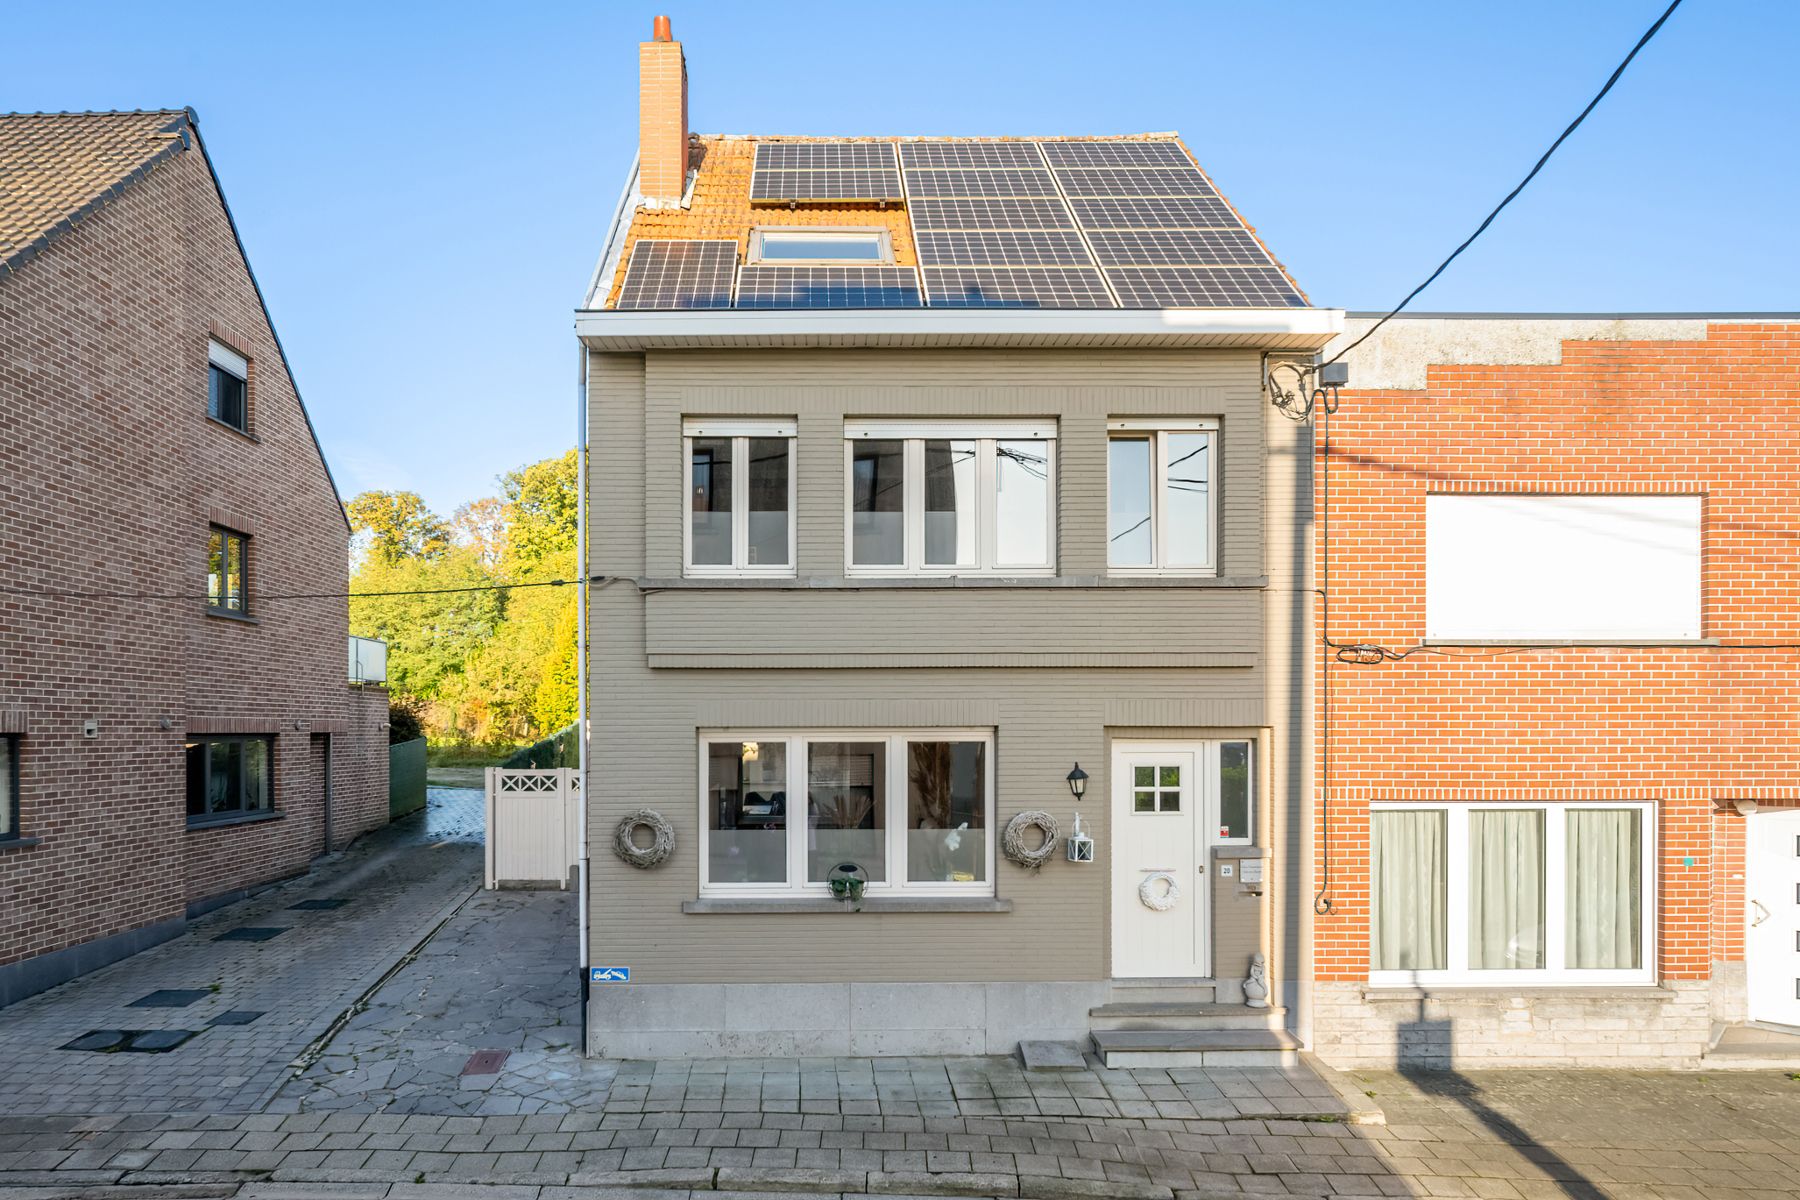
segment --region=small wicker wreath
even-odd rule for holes
[[[1021,866],[1035,870],[1052,857],[1059,833],[1059,827],[1054,817],[1041,810],[1020,812],[1010,820],[1003,832],[1001,847],[1005,858]],[[1026,831],[1033,828],[1039,829],[1044,837],[1040,846],[1030,847],[1025,840]]]
[[[641,869],[651,869],[661,864],[669,858],[674,849],[675,837],[673,826],[657,811],[644,808],[629,813],[615,827],[613,846],[615,854],[625,863]],[[639,846],[632,837],[638,828],[647,828],[652,833],[652,843],[647,847]]]
[[[1154,911],[1163,912],[1171,910],[1181,898],[1181,889],[1174,875],[1168,872],[1156,872],[1146,876],[1140,884],[1138,891],[1139,899],[1144,906]],[[1159,882],[1166,884],[1166,888],[1160,891],[1155,887]]]

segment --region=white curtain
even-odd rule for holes
[[[1540,969],[1546,965],[1544,846],[1545,813],[1541,810],[1478,810],[1469,811],[1469,968],[1477,970]]]
[[[1390,810],[1371,813],[1371,847],[1372,905],[1370,939],[1371,966],[1374,970],[1441,970],[1447,968],[1447,813],[1442,810]]]
[[[1575,809],[1567,812],[1566,888],[1567,892],[1566,965],[1573,969],[1632,969],[1640,967],[1642,811],[1634,809]]]

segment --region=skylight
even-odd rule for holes
[[[894,262],[888,232],[880,229],[863,229],[825,230],[809,228],[805,229],[756,229],[752,235],[749,257],[750,263],[833,264],[884,264]]]

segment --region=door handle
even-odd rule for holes
[[[1769,918],[1770,912],[1761,902],[1752,898],[1751,903],[1760,914],[1751,922],[1751,928],[1757,927]]]

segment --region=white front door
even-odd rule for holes
[[[1750,1019],[1800,1027],[1800,809],[1760,811],[1746,818],[1746,952],[1748,1008]]]
[[[1206,977],[1209,972],[1208,842],[1199,810],[1206,796],[1199,782],[1209,748],[1206,744],[1160,744],[1115,742],[1112,766],[1112,972],[1115,977]]]

